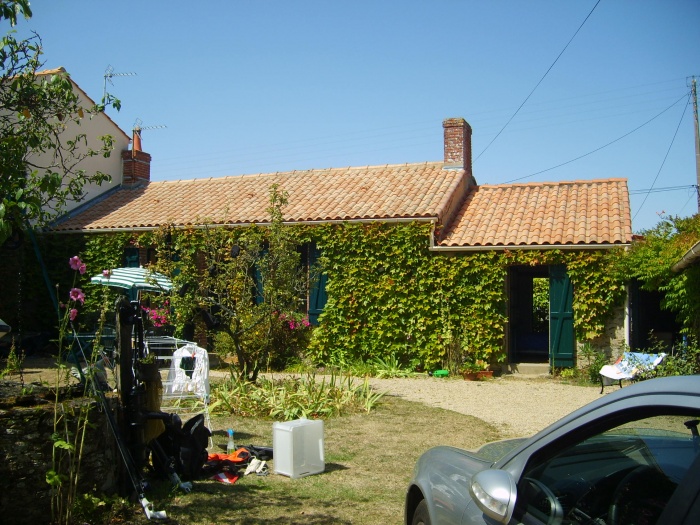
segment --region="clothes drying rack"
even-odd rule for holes
[[[183,422],[199,414],[204,414],[206,426],[211,430],[211,424],[208,405],[210,392],[209,379],[209,361],[207,351],[190,341],[167,336],[145,337],[145,344],[149,354],[154,354],[159,365],[163,387],[161,410],[164,412],[177,414]]]

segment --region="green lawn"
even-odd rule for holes
[[[404,493],[415,462],[421,453],[432,446],[443,444],[472,449],[501,437],[495,428],[476,418],[391,397],[385,396],[375,411],[326,421],[324,431],[325,471],[320,474],[294,479],[272,473],[263,477],[252,475],[242,477],[232,486],[208,480],[197,481],[192,492],[149,496],[158,510],[166,510],[170,519],[166,523],[188,524],[192,525],[222,523],[249,524],[336,524],[397,525],[402,522]],[[214,447],[210,452],[223,452],[227,441],[226,428],[235,428],[237,445],[250,444],[272,446],[272,421],[253,419],[216,417],[212,420]],[[145,516],[130,513],[129,523],[147,523]]]

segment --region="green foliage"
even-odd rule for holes
[[[679,348],[674,348],[672,352],[667,356],[657,368],[656,375],[661,376],[690,375],[696,375],[700,374],[700,348],[695,342],[686,346],[682,346]]]
[[[78,201],[82,198],[84,185],[93,183],[98,185],[110,179],[109,175],[99,172],[88,174],[79,167],[86,158],[97,156],[109,157],[112,149],[112,136],[90,137],[80,131],[81,121],[86,117],[91,118],[104,110],[104,104],[84,109],[67,74],[63,73],[36,75],[41,67],[42,44],[38,35],[18,41],[11,30],[2,39],[0,46],[0,105],[3,109],[0,123],[0,245],[16,231],[24,230],[29,223],[42,227],[63,211],[68,201]],[[8,19],[14,26],[18,14],[31,17],[27,0],[0,1],[0,19]],[[118,101],[113,100],[111,105],[118,107]]]
[[[669,352],[665,343],[655,338],[652,333],[650,337],[650,347],[643,349],[643,353],[654,354],[665,353],[667,354],[661,363],[653,370],[644,370],[639,374],[638,379],[642,380],[657,377],[700,374],[700,348],[695,340],[691,339],[682,344],[676,346]]]
[[[121,523],[132,517],[133,511],[128,501],[116,495],[112,496],[105,495],[97,496],[88,492],[87,494],[79,494],[74,504],[73,511],[73,516],[75,523]]]
[[[24,358],[24,352],[21,350],[17,351],[14,339],[13,338],[7,358],[5,360],[5,364],[0,373],[0,379],[11,374],[20,374],[21,381],[23,384],[22,373]]]
[[[323,269],[328,277],[328,300],[310,346],[311,356],[324,363],[350,362],[394,355],[405,366],[416,358],[428,369],[437,367],[458,368],[466,356],[476,355],[493,365],[505,359],[504,342],[507,268],[511,265],[565,264],[574,285],[574,324],[579,340],[590,340],[602,334],[607,320],[625,296],[624,282],[619,274],[613,270],[617,255],[603,252],[585,251],[534,251],[472,252],[451,256],[428,251],[429,225],[419,223],[405,224],[372,223],[323,226],[314,231],[323,254]]]
[[[27,0],[2,0],[0,3],[0,20],[4,19],[9,20],[12,26],[16,26],[18,15],[22,14],[27,20],[33,15],[30,6],[30,2]]]
[[[394,355],[403,366],[410,367],[416,358],[428,368],[441,363],[445,358],[453,329],[463,324],[473,344],[480,344],[494,352],[500,352],[503,333],[505,298],[503,291],[505,271],[493,253],[474,254],[470,257],[450,257],[431,253],[428,249],[430,225],[422,223],[400,224],[372,223],[321,226],[314,232],[323,255],[322,266],[328,277],[327,287],[328,299],[311,343],[311,353],[321,362],[365,361]]]
[[[506,278],[509,266],[565,264],[574,286],[574,323],[578,341],[589,341],[603,334],[605,322],[625,297],[624,277],[618,270],[622,250],[603,251],[577,250],[476,252],[449,255],[429,251],[430,223],[354,223],[307,226],[283,226],[280,211],[285,202],[284,193],[273,187],[271,194],[271,227],[180,229],[165,228],[130,239],[139,246],[156,246],[160,257],[155,268],[173,278],[176,291],[184,283],[191,285],[186,293],[171,295],[176,327],[181,332],[187,324],[201,325],[199,314],[203,307],[220,318],[225,336],[216,336],[216,352],[236,357],[240,372],[253,378],[261,368],[282,369],[291,363],[322,364],[345,372],[361,363],[365,370],[378,360],[395,362],[398,370],[447,368],[456,373],[472,357],[492,366],[505,360],[504,336],[506,328]],[[320,270],[326,274],[328,298],[317,329],[289,330],[284,323],[290,319],[304,320],[298,317],[308,280],[300,269],[297,247],[313,240],[321,250]],[[122,253],[116,246],[97,249],[90,244],[90,253]],[[233,246],[241,248],[234,257],[230,254]]]
[[[415,375],[413,371],[403,368],[394,354],[385,359],[378,357],[373,360],[374,376],[380,378],[394,378],[411,377]]]
[[[700,266],[696,265],[678,273],[672,272],[672,267],[700,238],[700,214],[689,218],[669,217],[665,218],[653,229],[643,232],[643,240],[636,242],[625,256],[619,260],[619,266],[626,278],[639,280],[645,290],[664,292],[662,308],[675,312],[683,333],[693,336],[697,340],[700,336],[700,303],[697,299],[700,295]]]
[[[609,364],[609,359],[605,352],[595,347],[589,343],[587,343],[579,350],[578,355],[580,367],[580,374],[584,375],[592,383],[598,383],[600,369],[605,365]]]
[[[154,268],[172,277],[176,291],[186,284],[186,291],[171,296],[178,336],[188,324],[202,326],[202,316],[211,321],[209,327],[227,334],[216,338],[218,353],[223,357],[234,355],[240,375],[254,381],[260,370],[267,368],[282,369],[291,358],[300,358],[310,336],[311,327],[307,318],[299,313],[303,309],[308,281],[297,248],[306,229],[284,225],[281,211],[287,203],[287,194],[274,185],[270,189],[270,222],[267,227],[229,228],[220,227],[188,230],[163,229],[148,235],[142,235],[138,241],[141,246],[157,245],[160,257]]]
[[[549,329],[549,280],[545,278],[535,278],[533,281],[533,316],[532,323],[534,332],[547,333]]]
[[[371,412],[383,394],[372,391],[367,380],[358,384],[349,376],[334,375],[324,376],[319,382],[314,374],[309,374],[303,377],[289,377],[275,380],[261,377],[254,383],[232,374],[228,380],[214,385],[211,393],[212,403],[210,407],[213,412],[233,414],[242,417],[261,417],[284,421],[302,418],[327,419],[360,411]]]

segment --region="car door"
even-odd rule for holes
[[[580,430],[580,439],[576,439],[576,433],[570,433],[552,442],[531,456],[518,481],[516,506],[512,523],[560,525],[589,524],[607,525],[671,523],[658,521],[669,501],[677,491],[685,491],[690,468],[697,460],[700,450],[700,440],[697,429],[700,412],[680,413],[671,409],[668,413],[657,412],[645,417],[636,412],[634,419],[605,426],[592,433],[586,428]]]

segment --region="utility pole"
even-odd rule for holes
[[[696,78],[692,76],[691,91],[693,102],[694,127],[696,162],[696,190],[698,207],[698,211],[700,214],[700,131],[698,127],[698,106],[697,101]]]

